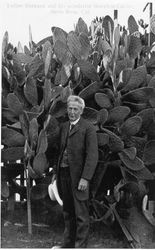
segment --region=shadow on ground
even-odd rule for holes
[[[27,222],[26,203],[19,207],[17,203],[15,210],[13,214],[7,212],[5,206],[2,210],[1,245],[2,248],[52,248],[52,246],[61,244],[63,237],[63,230],[64,226],[61,208],[59,205],[53,205],[53,212],[51,209],[50,213],[45,210],[40,211],[40,208],[35,206],[35,210],[32,208],[32,237],[28,233]],[[113,225],[113,228],[109,228],[101,222],[91,223],[90,232],[89,243],[88,248],[127,248],[129,247],[124,236],[121,231],[118,227],[118,225]]]
[[[55,245],[58,245],[62,243],[63,235],[64,223],[63,225],[62,208],[58,205],[53,203],[53,208],[49,210],[45,209],[39,205],[32,206],[32,233],[31,237],[28,233],[27,222],[26,202],[22,205],[20,204],[16,204],[15,211],[9,214],[5,206],[6,205],[2,206],[2,217],[1,224],[2,222],[1,230],[1,247],[4,248],[51,248]],[[119,226],[116,221],[110,228],[102,223],[104,222],[95,222],[91,223],[90,231],[88,248],[131,248],[130,244],[127,241]],[[148,242],[146,247],[143,248],[155,248],[155,242]]]

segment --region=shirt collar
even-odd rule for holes
[[[80,119],[80,116],[78,119],[72,122],[69,123],[72,125],[76,125]]]

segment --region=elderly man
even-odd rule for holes
[[[85,106],[84,100],[78,96],[70,95],[67,101],[67,109],[69,120],[62,125],[60,132],[60,153],[56,171],[56,175],[58,188],[60,195],[63,201],[63,212],[65,225],[64,238],[64,242],[62,248],[83,248],[87,247],[89,231],[89,209],[88,205],[89,193],[89,183],[92,178],[97,164],[98,158],[98,153],[97,138],[96,134],[95,129],[92,124],[81,117],[83,110]]]

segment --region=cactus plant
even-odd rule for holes
[[[73,93],[83,98],[86,104],[83,116],[94,124],[97,133],[99,152],[99,162],[91,186],[91,194],[93,199],[97,201],[96,209],[101,209],[101,203],[108,204],[106,192],[110,190],[116,204],[121,202],[121,190],[130,193],[136,192],[140,200],[143,192],[140,183],[154,179],[154,169],[150,168],[154,162],[154,155],[153,155],[155,135],[152,130],[155,126],[155,91],[154,87],[155,67],[155,54],[150,49],[144,59],[140,57],[142,52],[142,44],[136,21],[133,16],[129,16],[128,23],[129,34],[118,25],[116,27],[110,16],[106,16],[99,21],[92,21],[90,31],[83,19],[79,18],[74,31],[68,33],[58,27],[52,27],[52,36],[45,39],[36,44],[32,41],[32,34],[30,29],[30,48],[24,47],[24,52],[13,47],[9,42],[8,32],[5,33],[2,46],[2,143],[4,147],[2,151],[2,159],[5,167],[14,162],[15,173],[19,167],[15,162],[20,159],[24,162],[25,170],[28,180],[35,179],[35,185],[31,187],[27,181],[29,198],[43,199],[47,194],[47,187],[49,182],[43,183],[54,163],[57,148],[60,123],[67,119],[66,101],[68,96]],[[2,184],[4,197],[9,197],[9,188],[4,177]],[[9,180],[16,177],[10,172]],[[115,187],[121,182],[121,188]],[[144,65],[142,59],[147,60]],[[111,175],[114,170],[115,175]],[[9,171],[8,167],[7,176]]]

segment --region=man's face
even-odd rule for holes
[[[70,101],[68,104],[67,109],[69,120],[73,122],[74,121],[78,119],[78,117],[79,119],[82,113],[82,108],[79,104],[78,102],[74,101]]]

